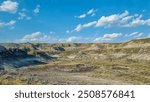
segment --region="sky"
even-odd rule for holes
[[[19,43],[28,42],[35,42],[54,43],[75,42],[73,43],[83,42],[87,43],[94,42],[125,42],[133,39],[150,38],[150,0],[0,0],[0,43],[10,43],[15,42]]]

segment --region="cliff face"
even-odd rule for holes
[[[0,45],[0,52],[2,52],[6,51],[6,48]]]
[[[3,70],[7,68],[13,68],[17,67],[15,68],[20,67],[26,65],[30,65],[28,64],[33,63],[27,60],[23,60],[25,61],[22,60],[27,58],[31,55],[28,55],[28,50],[26,49],[12,48],[7,48],[1,45],[0,46],[0,70]]]
[[[21,57],[22,57],[22,58],[27,56],[28,54],[27,53],[27,49],[23,49],[13,48],[6,49],[5,47],[0,45],[0,58],[8,58],[19,57],[17,58]]]

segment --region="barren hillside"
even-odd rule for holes
[[[128,42],[122,43],[61,43],[57,44],[39,43],[26,43],[16,44],[10,43],[12,44],[0,44],[0,84],[150,84],[150,38],[146,39],[142,39],[134,40]]]

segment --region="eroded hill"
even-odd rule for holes
[[[1,69],[0,76],[0,84],[150,84],[150,39],[149,38],[145,39],[134,40],[123,43],[61,43],[57,44],[37,43],[33,43],[11,44],[1,44],[0,49],[0,65]]]

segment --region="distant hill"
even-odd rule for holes
[[[145,38],[143,39],[137,39],[129,41],[129,42],[140,43],[150,43],[150,38]]]

